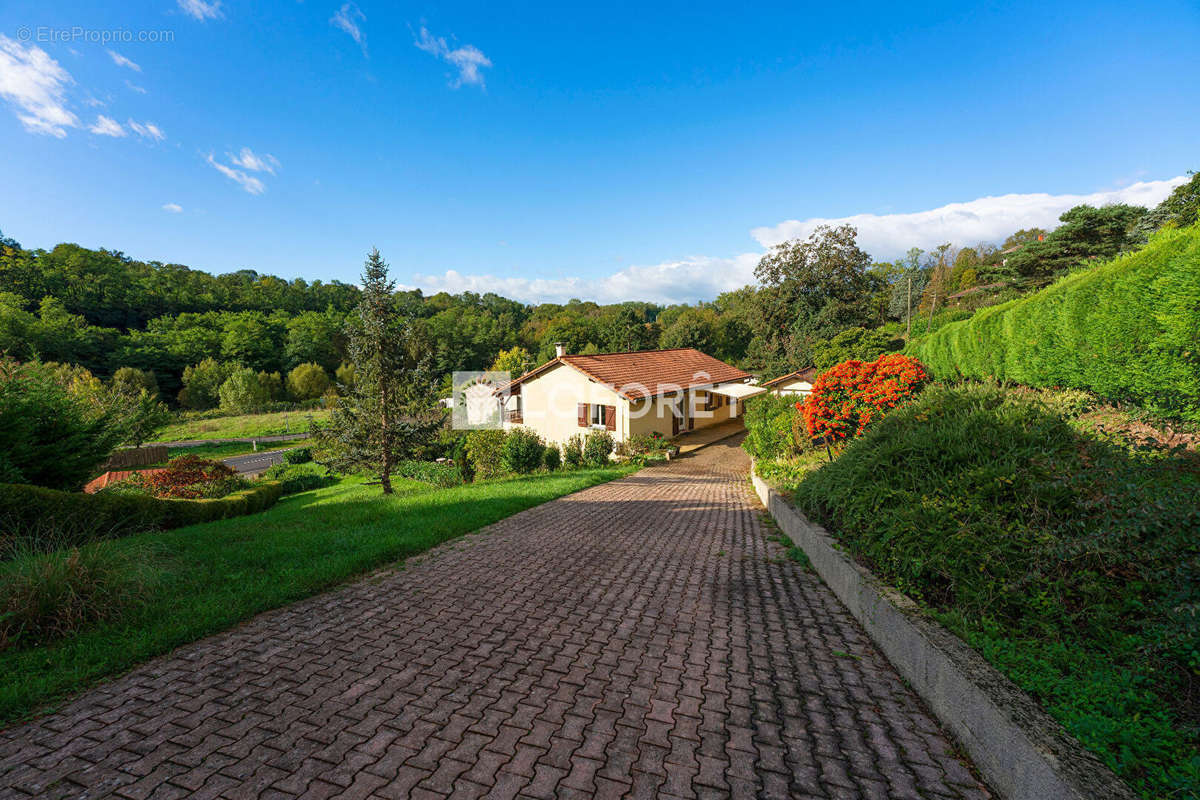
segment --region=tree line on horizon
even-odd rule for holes
[[[636,301],[608,304],[573,299],[566,303],[527,304],[494,294],[394,291],[390,295],[398,313],[413,322],[413,340],[429,358],[428,378],[434,390],[455,370],[498,368],[519,372],[552,358],[556,341],[575,354],[691,346],[769,377],[796,369],[898,349],[905,336],[922,334],[975,310],[1041,287],[1071,271],[1139,247],[1162,225],[1194,223],[1200,196],[1200,175],[1194,174],[1155,209],[1124,205],[1074,207],[1061,216],[1058,228],[1017,230],[1002,242],[957,246],[949,242],[927,252],[914,248],[895,261],[877,262],[858,246],[854,227],[820,228],[807,239],[785,242],[766,252],[755,271],[756,283],[696,304],[663,305]],[[0,234],[0,352],[12,358],[77,365],[104,379],[127,367],[151,374],[164,400],[198,409],[218,402],[213,390],[187,392],[187,376],[213,372],[225,380],[237,370],[264,376],[267,395],[289,396],[288,375],[302,366],[311,374],[315,364],[332,381],[348,359],[347,322],[363,298],[360,287],[338,281],[286,280],[247,269],[216,276],[178,264],[137,261],[118,251],[61,244],[49,250],[29,249]]]

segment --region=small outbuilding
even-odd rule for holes
[[[792,372],[761,384],[762,388],[778,395],[788,395],[805,396],[811,393],[813,384],[817,375],[817,368],[809,367],[802,370]]]

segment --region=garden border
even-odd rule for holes
[[[1137,800],[1133,791],[1044,712],[1035,701],[952,633],[923,614],[913,601],[883,582],[844,553],[824,528],[809,521],[756,473],[752,459],[751,478],[756,493],[785,535],[806,553],[816,572],[865,629],[869,636],[971,757],[988,783],[1006,800],[1091,800],[1102,797],[1112,800]]]

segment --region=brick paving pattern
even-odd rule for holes
[[[783,557],[746,482],[747,461],[734,441],[526,511],[406,566],[258,617],[232,631],[197,642],[86,693],[57,712],[0,732],[0,795],[7,797],[239,798],[714,797],[811,798],[989,798],[920,704],[821,581]]]

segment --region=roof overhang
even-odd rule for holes
[[[722,395],[736,399],[741,399],[766,393],[768,389],[758,385],[743,383],[727,383],[713,386],[707,389],[709,392]]]

